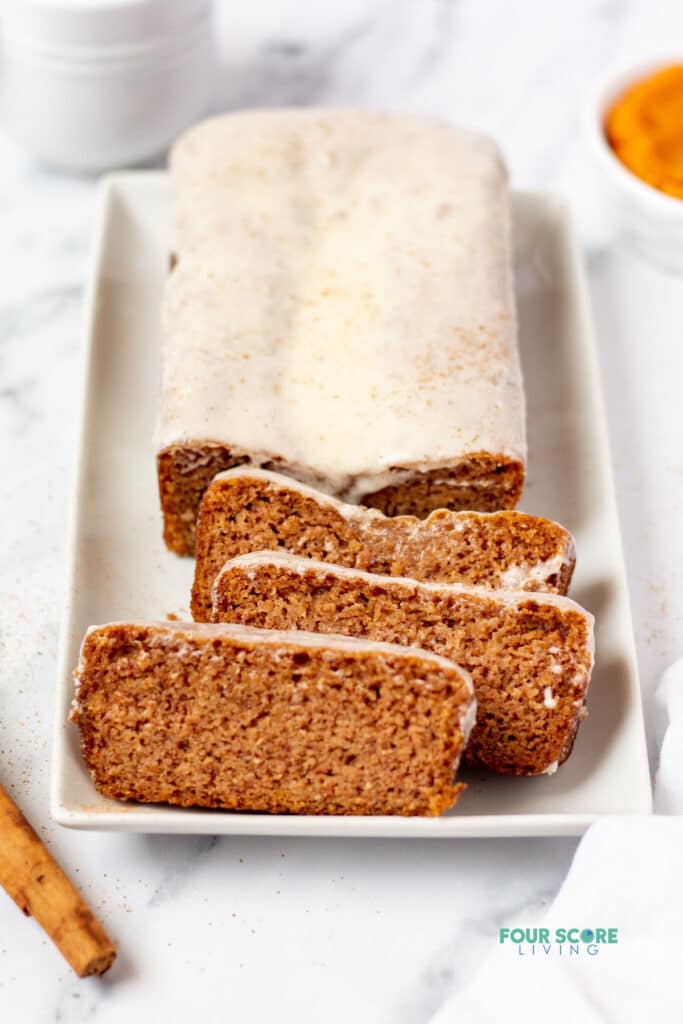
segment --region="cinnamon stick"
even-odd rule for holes
[[[5,790],[0,785],[0,883],[25,914],[35,917],[79,977],[102,974],[112,965],[116,955],[116,949],[84,901]]]

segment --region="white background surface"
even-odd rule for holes
[[[497,928],[515,913],[531,916],[553,898],[575,851],[575,840],[359,841],[157,837],[71,833],[50,825],[47,810],[49,742],[53,705],[56,640],[63,586],[66,501],[75,435],[76,391],[82,289],[94,199],[94,183],[47,172],[0,137],[0,503],[0,776],[95,906],[122,948],[119,963],[106,979],[78,982],[36,927],[0,893],[0,1017],[5,1021],[162,1020],[251,1021],[282,1020],[423,1024],[464,981],[497,939]],[[683,377],[683,283],[618,252],[594,202],[580,137],[580,109],[592,82],[611,61],[683,44],[683,8],[674,1],[582,0],[560,5],[534,0],[402,0],[332,4],[254,0],[245,6],[219,3],[226,64],[217,91],[216,108],[245,104],[308,103],[378,106],[435,114],[493,132],[505,149],[515,185],[558,189],[568,196],[578,217],[590,274],[645,700],[663,668],[680,653],[683,618],[683,440],[681,384]],[[647,711],[653,762],[658,725]]]

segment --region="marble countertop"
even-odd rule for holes
[[[78,982],[41,932],[0,892],[0,1020],[42,1022],[200,1019],[211,1021],[311,1020],[337,1024],[423,1024],[463,982],[511,915],[545,906],[556,894],[576,848],[576,840],[359,841],[144,836],[68,832],[48,820],[48,782],[57,636],[64,579],[66,514],[76,432],[77,372],[83,287],[94,202],[94,182],[47,171],[0,134],[0,201],[4,271],[0,279],[0,596],[0,775],[121,945],[120,961],[105,979]],[[663,48],[683,32],[683,10],[675,0],[652,5],[644,0],[586,0],[550,5],[539,0],[351,0],[339,5],[254,0],[239,12],[227,2],[217,4],[224,62],[213,106],[316,104],[372,106],[429,113],[486,130],[501,140],[516,185],[554,189],[569,196],[585,247],[598,336],[652,759],[659,733],[650,698],[660,673],[680,652],[683,627],[683,464],[679,389],[683,373],[681,282],[617,250],[595,202],[580,133],[581,107],[590,84],[610,61]]]

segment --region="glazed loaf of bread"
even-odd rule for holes
[[[387,513],[424,515],[439,507],[488,511],[515,506],[522,488],[526,454],[523,388],[518,353],[511,267],[510,218],[506,170],[493,141],[446,124],[410,116],[310,109],[235,113],[214,118],[191,129],[175,146],[171,158],[173,269],[168,278],[164,306],[162,401],[156,440],[165,543],[180,555],[194,552],[196,514],[203,491],[217,472],[243,462],[275,469],[350,502],[371,505]]]
[[[556,522],[514,511],[487,513],[435,510],[425,520],[409,516],[387,517],[378,510],[347,504],[287,477],[244,465],[218,475],[208,486],[201,501],[197,525],[196,565],[192,596],[192,613],[195,621],[210,621],[212,583],[228,559],[259,550],[279,550],[380,574],[412,577],[421,581],[462,582],[494,588],[566,593],[574,567],[575,547],[572,535]]]

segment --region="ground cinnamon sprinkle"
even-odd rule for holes
[[[621,162],[643,181],[663,192],[683,199],[683,65],[674,65],[662,69],[628,89],[609,111],[605,126],[607,140]]]

